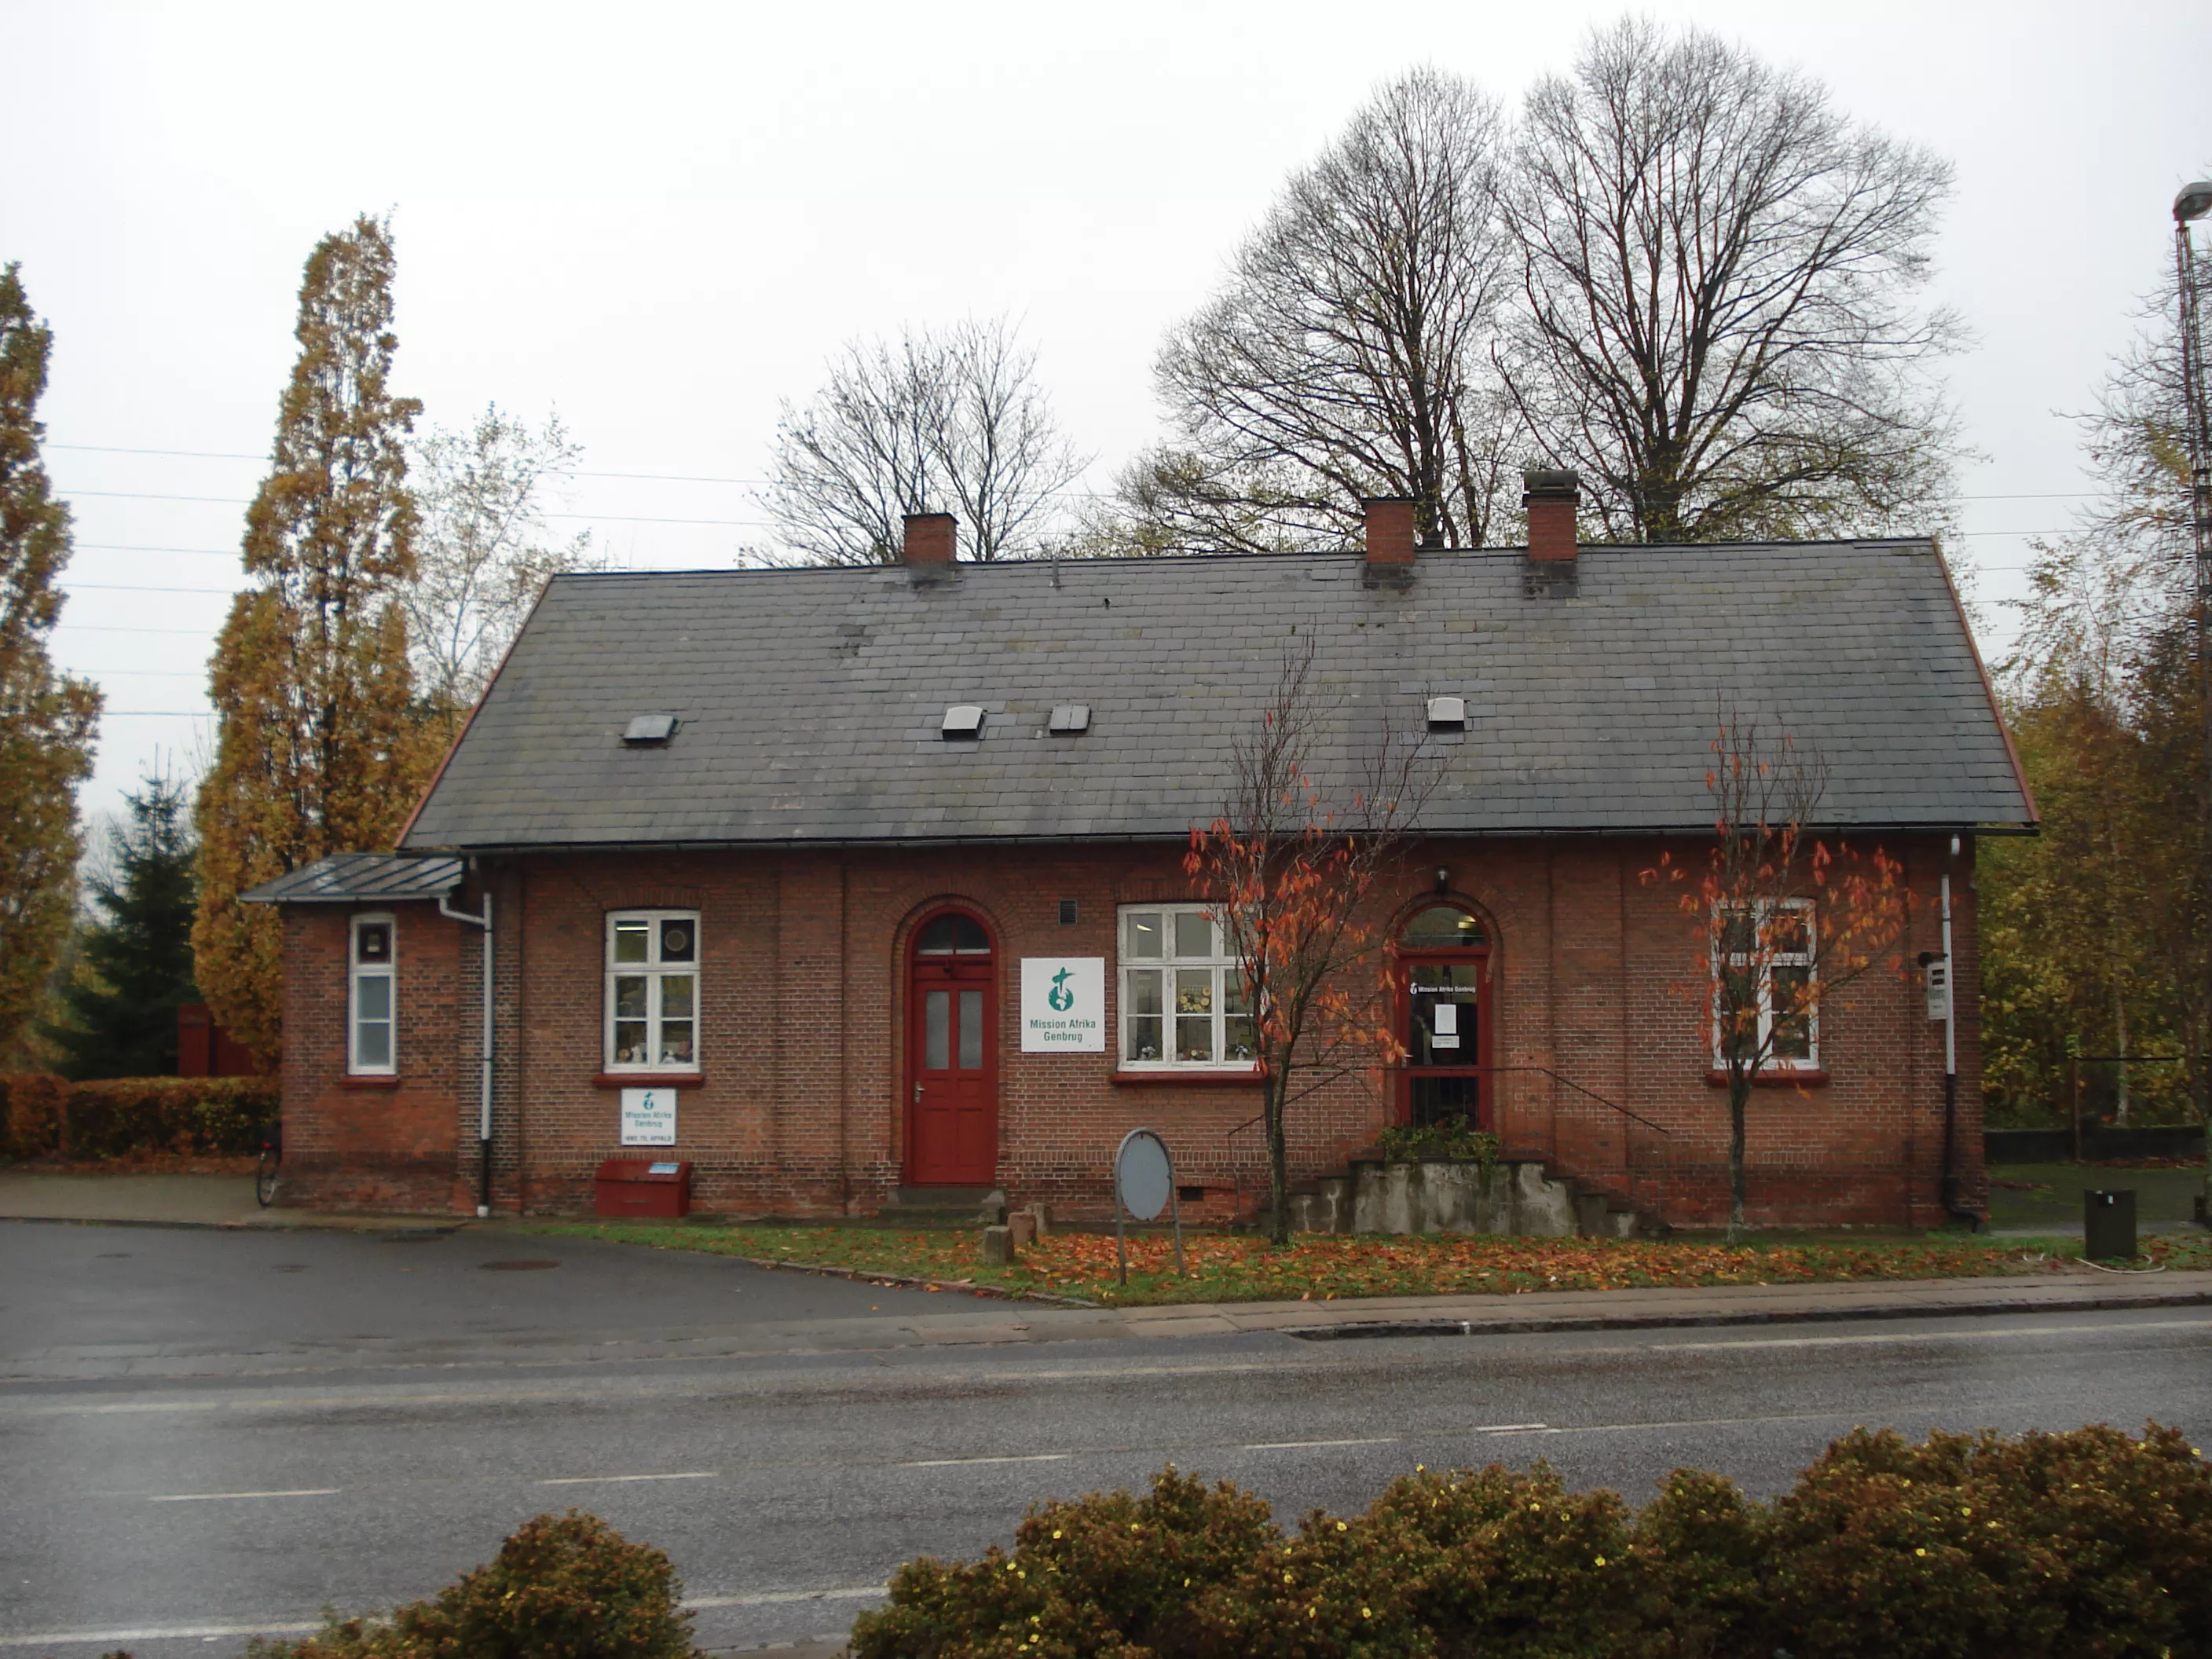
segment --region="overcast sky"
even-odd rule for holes
[[[587,453],[558,524],[635,567],[723,566],[763,534],[758,491],[781,397],[805,398],[832,349],[852,336],[1003,310],[1019,319],[1064,421],[1103,482],[1159,428],[1148,371],[1162,329],[1206,296],[1241,234],[1377,82],[1424,59],[1474,78],[1510,103],[1617,8],[1485,4],[736,5],[131,6],[0,0],[0,48],[9,60],[0,244],[58,336],[46,404],[51,471],[77,518],[59,660],[102,684],[109,700],[89,811],[105,813],[147,766],[207,749],[204,662],[236,579],[239,533],[289,365],[300,267],[316,239],[363,210],[392,213],[399,263],[398,391],[423,398],[428,422],[463,424],[489,399],[535,419],[556,408]],[[1964,550],[1979,567],[1986,648],[2001,648],[2030,532],[2063,529],[2084,485],[2071,424],[2171,256],[2170,202],[2179,184],[2212,171],[2212,7],[2203,3],[1737,5],[1717,1],[1641,9],[1712,29],[1825,80],[1842,108],[1954,160],[1960,184],[1941,239],[1936,295],[1961,310],[1978,342],[1948,372],[1978,462],[1966,473]]]

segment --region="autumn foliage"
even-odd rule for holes
[[[1714,805],[1714,836],[1701,872],[1686,869],[1667,851],[1641,877],[1645,884],[1674,887],[1694,936],[1694,976],[1680,988],[1694,1012],[1699,1042],[1726,1076],[1729,1113],[1730,1231],[1745,1224],[1747,1111],[1754,1080],[1770,1068],[1815,1066],[1820,1011],[1836,993],[1882,963],[1902,967],[1892,948],[1911,920],[1913,896],[1902,882],[1903,866],[1878,846],[1869,854],[1814,832],[1826,782],[1824,765],[1786,733],[1770,739],[1754,719],[1725,709],[1718,716],[1706,785]]]
[[[52,332],[33,315],[15,264],[0,268],[0,1053],[10,1048],[25,1022],[37,1012],[70,922],[81,842],[76,812],[76,788],[89,773],[101,696],[89,682],[56,672],[47,649],[64,599],[56,585],[71,552],[69,510],[52,495],[40,453],[46,432],[35,415],[46,386]]]
[[[238,903],[239,893],[331,854],[391,846],[435,763],[435,728],[414,700],[400,592],[413,579],[416,508],[405,486],[403,440],[421,405],[390,394],[392,251],[384,227],[366,218],[319,243],[307,265],[295,333],[301,350],[281,405],[270,470],[249,510],[242,556],[251,586],[234,600],[211,663],[210,693],[220,719],[216,759],[199,793],[200,884],[193,939],[197,980],[217,1019],[267,1063],[281,1051],[281,929],[273,910]]]
[[[1325,799],[1309,763],[1322,711],[1311,685],[1314,654],[1310,646],[1288,655],[1258,732],[1238,740],[1232,750],[1231,795],[1220,817],[1193,832],[1184,868],[1219,918],[1231,952],[1243,966],[1243,996],[1255,1020],[1271,1182],[1271,1235],[1279,1245],[1289,1239],[1286,1112],[1314,1091],[1349,1074],[1379,1074],[1404,1058],[1390,1014],[1388,980],[1376,959],[1382,942],[1359,916],[1380,873],[1398,858],[1422,801],[1419,745],[1397,748],[1386,726],[1369,757],[1365,779],[1340,805]]]

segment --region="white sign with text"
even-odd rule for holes
[[[621,1091],[621,1145],[649,1146],[674,1146],[677,1140],[676,1118],[678,1095],[673,1088],[626,1088]]]
[[[1021,1048],[1025,1053],[1103,1053],[1106,1050],[1104,1001],[1105,965],[1103,957],[1024,957],[1021,963]]]

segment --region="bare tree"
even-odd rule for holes
[[[1544,79],[1528,94],[1503,199],[1521,251],[1522,297],[1505,363],[1508,386],[1535,446],[1552,464],[1576,469],[1609,535],[1646,541],[1699,541],[1924,529],[1946,518],[1956,441],[1953,420],[1926,368],[1960,337],[1951,314],[1914,307],[1952,169],[1929,152],[1846,120],[1814,80],[1775,70],[1711,35],[1630,20],[1592,34],[1571,76]]]
[[[1838,990],[1876,968],[1911,919],[1911,894],[1901,884],[1902,866],[1878,847],[1864,858],[1845,842],[1819,838],[1814,829],[1826,781],[1826,763],[1784,733],[1770,738],[1755,718],[1726,708],[1718,713],[1706,781],[1715,815],[1715,836],[1702,876],[1694,882],[1668,851],[1641,877],[1645,884],[1678,886],[1681,908],[1692,921],[1696,974],[1684,988],[1694,1006],[1700,1042],[1710,1042],[1714,1066],[1726,1074],[1729,1120],[1729,1241],[1735,1243],[1745,1224],[1747,1118],[1754,1084],[1767,1070],[1817,1066],[1820,1011]]]
[[[831,367],[825,387],[802,410],[785,404],[768,503],[782,543],[803,562],[823,564],[890,563],[900,558],[905,514],[950,510],[962,520],[971,556],[980,561],[1025,556],[1042,550],[1056,496],[1088,464],[1063,437],[1036,374],[1036,353],[1020,343],[1006,319],[965,322],[940,331],[908,330],[897,339],[852,342]]]
[[[1388,979],[1376,959],[1384,941],[1359,918],[1378,878],[1398,860],[1436,780],[1422,741],[1398,742],[1384,718],[1347,798],[1332,802],[1312,775],[1312,754],[1328,707],[1314,687],[1314,650],[1310,641],[1289,652],[1257,731],[1232,744],[1231,793],[1218,819],[1194,831],[1185,868],[1214,906],[1229,954],[1243,965],[1243,988],[1228,1012],[1253,1023],[1270,1165],[1272,1237],[1280,1245],[1289,1238],[1286,1113],[1301,1100],[1335,1081],[1395,1064],[1403,1057],[1391,1017]]]
[[[1222,292],[1170,335],[1155,368],[1158,387],[1179,432],[1172,443],[1139,461],[1121,483],[1131,536],[1178,550],[1248,551],[1342,544],[1358,526],[1362,495],[1411,495],[1423,544],[1478,545],[1486,539],[1499,490],[1506,404],[1487,370],[1494,315],[1512,271],[1494,200],[1501,125],[1494,103],[1464,80],[1423,68],[1381,88],[1315,162],[1292,176],[1263,224],[1244,242]]]
[[[434,429],[413,446],[411,470],[422,519],[414,542],[416,575],[400,590],[418,691],[444,720],[455,721],[473,706],[550,577],[593,564],[588,531],[556,544],[546,526],[544,498],[547,487],[573,474],[582,453],[555,415],[536,429],[493,404],[466,430]]]

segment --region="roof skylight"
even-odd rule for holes
[[[673,736],[680,723],[678,716],[672,714],[652,714],[635,716],[628,723],[623,736],[623,743],[632,747],[665,744]]]
[[[1427,701],[1427,722],[1431,731],[1450,730],[1464,730],[1466,724],[1466,705],[1463,697],[1451,696],[1431,696]]]
[[[1087,732],[1091,720],[1090,706],[1079,704],[1056,705],[1052,710],[1048,724],[1048,731],[1054,735],[1073,735]]]
[[[975,705],[954,705],[945,710],[940,726],[940,736],[947,740],[980,738],[984,725],[986,712],[982,707]]]

